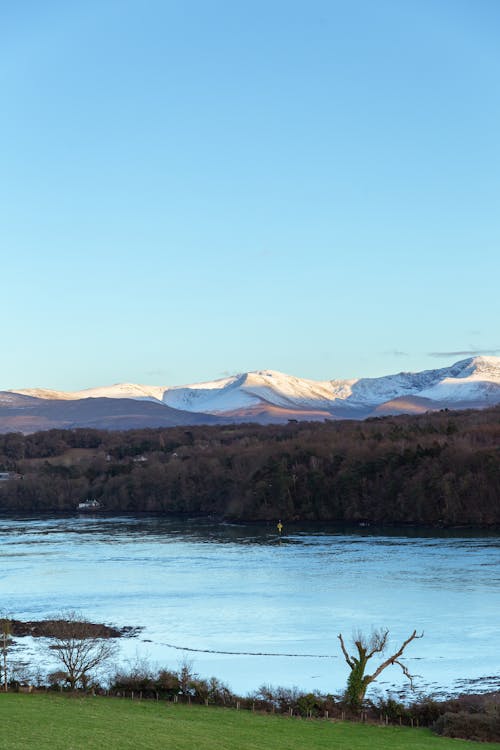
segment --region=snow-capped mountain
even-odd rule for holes
[[[163,402],[170,406],[180,409],[218,413],[254,407],[264,404],[268,404],[286,409],[328,409],[332,401],[332,387],[329,381],[322,382],[302,379],[270,370],[261,370],[210,382],[166,389],[163,396]]]
[[[477,357],[458,362],[450,367],[430,370],[414,373],[402,373],[374,378],[322,381],[306,380],[269,370],[257,371],[221,380],[181,387],[166,388],[163,397],[163,402],[175,408],[221,414],[237,410],[253,408],[267,404],[287,410],[308,411],[315,410],[328,412],[334,416],[339,411],[344,417],[350,413],[365,412],[398,399],[418,398],[426,401],[425,407],[432,408],[428,402],[435,402],[435,408],[441,408],[443,404],[457,408],[462,404],[483,406],[500,402],[500,357]]]
[[[207,416],[218,420],[270,422],[285,421],[290,418],[303,419],[343,418],[360,419],[373,414],[415,413],[442,408],[480,408],[500,403],[500,357],[482,356],[460,361],[449,367],[413,373],[402,373],[374,378],[316,381],[291,376],[271,370],[258,370],[208,382],[179,386],[159,386],[120,384],[69,393],[42,389],[26,389],[0,392],[0,409],[24,410],[23,415],[43,403],[46,417],[48,402],[57,402],[60,414],[66,401],[65,413],[69,413],[70,402],[90,403],[94,399],[99,399],[105,412],[105,404],[114,402],[113,413],[116,421],[117,399],[123,406],[128,418],[148,420],[154,411],[156,422],[164,422],[167,410],[177,424],[199,423]]]
[[[439,402],[464,402],[475,401],[489,403],[496,403],[500,401],[500,357],[479,356],[460,361],[449,367],[413,373],[403,373],[375,378],[369,378],[352,381],[349,395],[344,398],[344,403],[355,408],[362,405],[377,406],[394,399],[406,397],[416,397]]]
[[[57,391],[53,390],[36,388],[16,390],[9,391],[12,393],[20,394],[46,400],[77,400],[89,398],[109,398],[130,399],[154,401],[161,401],[165,388],[161,386],[151,386],[123,383],[110,386],[104,386],[72,392]]]

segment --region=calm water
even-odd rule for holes
[[[462,532],[442,534],[374,529],[288,528],[281,545],[272,527],[241,526],[149,518],[0,518],[0,607],[19,619],[45,618],[67,608],[76,609],[95,621],[143,627],[139,637],[120,641],[123,660],[148,659],[153,665],[177,668],[184,656],[201,676],[218,676],[242,694],[264,683],[336,692],[344,687],[347,670],[339,652],[337,633],[349,638],[355,629],[369,631],[372,625],[389,627],[395,646],[415,628],[426,633],[423,639],[411,644],[407,652],[409,670],[420,675],[422,688],[457,690],[465,682],[489,677],[482,687],[496,685],[500,667],[500,536]],[[183,648],[225,651],[320,655],[333,657],[223,655],[181,650]],[[384,672],[381,688],[400,683],[397,667]]]

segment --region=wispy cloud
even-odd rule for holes
[[[427,356],[436,357],[461,356],[469,356],[492,355],[496,355],[500,354],[500,348],[493,348],[489,349],[474,349],[458,351],[429,352]]]
[[[392,349],[394,350],[385,351],[381,353],[385,356],[389,356],[404,357],[409,356],[408,352],[401,351],[396,349]]]

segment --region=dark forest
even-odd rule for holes
[[[261,426],[252,424],[146,429],[116,432],[85,429],[44,431],[28,435],[13,433],[0,435],[0,472],[9,472],[9,479],[0,482],[0,510],[6,512],[72,512],[80,501],[96,497],[105,512],[207,515],[234,520],[338,521],[351,522],[492,526],[500,524],[500,406],[491,409],[459,412],[443,411],[416,416],[382,417],[367,420]]]

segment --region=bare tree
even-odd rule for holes
[[[94,671],[116,656],[118,650],[115,642],[96,633],[95,625],[87,620],[80,614],[72,610],[61,614],[59,618],[52,623],[52,635],[50,649],[62,665],[66,674],[67,681],[71,689],[75,690],[78,685],[85,688]]]
[[[0,631],[1,645],[3,668],[3,688],[6,693],[8,689],[8,678],[7,657],[9,646],[12,642],[10,637],[12,632],[10,619],[4,616],[0,620]]]
[[[406,665],[399,660],[405,649],[413,640],[423,637],[423,633],[418,636],[416,630],[405,640],[398,650],[381,663],[372,674],[366,674],[367,662],[377,654],[383,653],[386,649],[389,631],[381,629],[375,630],[368,637],[359,632],[353,638],[353,643],[357,651],[357,655],[353,656],[348,653],[342,635],[338,635],[344,657],[351,670],[348,679],[346,693],[346,698],[349,704],[354,708],[360,707],[363,702],[368,686],[377,679],[383,670],[392,665],[397,664],[402,670],[404,675],[409,679],[412,690],[414,677],[410,674]]]

